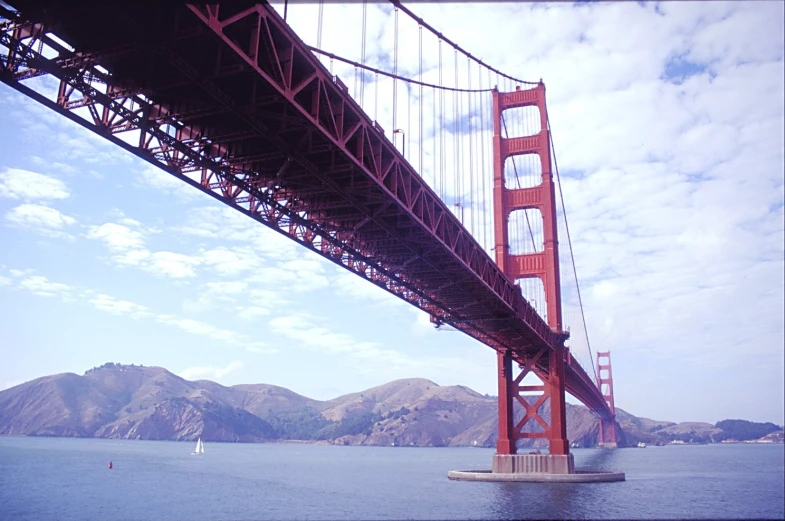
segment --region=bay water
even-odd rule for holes
[[[475,448],[356,447],[290,443],[241,444],[206,443],[204,456],[191,456],[195,443],[150,441],[0,436],[0,520],[140,520],[387,519],[503,519],[507,518],[628,519],[643,518],[784,519],[785,446],[742,444],[650,447],[643,449],[574,449],[577,469],[620,470],[626,473],[625,482],[593,484],[488,483],[448,481],[447,470],[489,469],[494,449]]]

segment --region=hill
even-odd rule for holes
[[[429,380],[418,378],[398,380],[373,388],[324,401],[315,400],[281,387],[264,384],[246,384],[227,387],[207,380],[187,381],[162,368],[109,363],[80,375],[69,373],[46,376],[0,392],[0,435],[59,436],[169,440],[194,440],[199,436],[207,441],[252,442],[283,440],[307,440],[356,445],[475,446],[494,446],[497,438],[497,406],[495,397],[480,394],[464,386],[441,386]],[[719,441],[726,438],[756,439],[782,428],[769,424],[755,424],[731,420],[713,425],[693,422],[679,424],[637,417],[617,408],[619,444],[663,443],[676,439],[687,441]],[[577,446],[597,445],[598,427],[596,419],[585,407],[567,404],[568,439]],[[546,440],[521,440],[520,446],[546,447]],[[549,406],[547,401],[540,412],[547,419]],[[538,426],[530,421],[525,428],[530,432]],[[524,412],[518,408],[516,422]]]

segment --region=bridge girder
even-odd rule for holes
[[[500,269],[347,92],[268,5],[155,5],[141,10],[130,4],[41,7],[25,1],[14,3],[20,14],[0,29],[0,49],[4,52],[0,75],[3,82],[185,182],[358,275],[498,351],[508,350],[519,359],[563,342],[567,334],[549,328]],[[25,79],[44,74],[60,83],[57,100],[51,101],[24,84]],[[58,50],[59,56],[47,59],[37,48],[43,43]],[[568,370],[568,389],[574,379],[577,393],[583,390],[583,379]],[[71,52],[46,36],[50,31],[75,47]],[[117,136],[133,131],[139,136],[132,144]],[[118,23],[102,23],[109,14]]]

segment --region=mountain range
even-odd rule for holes
[[[188,381],[162,368],[109,363],[82,374],[65,373],[42,377],[0,392],[0,434],[10,435],[87,437],[162,440],[195,440],[198,436],[206,441],[249,442],[303,440],[352,445],[474,446],[495,446],[497,433],[497,397],[480,394],[465,386],[440,386],[426,379],[416,378],[398,380],[373,388],[324,401],[311,399],[282,387],[265,384],[249,384],[226,387],[208,380]],[[739,420],[725,420],[725,429],[735,429],[731,435],[723,429],[723,421],[715,425],[697,422],[676,423],[637,417],[617,408],[618,439],[621,446],[642,442],[657,443],[678,439],[688,442],[718,442],[731,437],[742,440],[745,435],[760,437],[783,429],[773,424],[756,424]],[[567,403],[567,437],[575,447],[596,446],[598,439],[597,420],[586,407]],[[545,447],[545,440],[531,439],[518,442],[521,447]],[[549,409],[547,401],[539,413],[546,419]],[[535,422],[528,422],[527,429],[534,428]]]

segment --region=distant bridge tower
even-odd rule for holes
[[[607,403],[612,414],[612,421],[606,421],[600,420],[599,429],[599,445],[608,448],[617,448],[615,409],[613,391],[613,381],[610,354],[610,352],[597,352],[597,385]],[[603,359],[607,359],[607,363],[603,364]],[[605,376],[603,370],[607,373]]]
[[[512,282],[522,278],[537,278],[542,281],[547,307],[547,324],[556,332],[562,333],[562,322],[555,189],[552,177],[549,136],[545,98],[545,86],[541,81],[535,88],[504,93],[493,90],[494,208],[494,232],[496,263]],[[542,350],[536,353],[515,353],[516,359],[522,370],[517,376],[513,376],[513,352],[498,352],[499,418],[499,437],[493,463],[493,472],[529,472],[574,473],[574,466],[566,434],[565,397],[565,347],[563,341],[552,349]],[[542,213],[544,243],[542,251],[528,254],[511,255],[508,234],[508,224],[511,211],[537,209]],[[504,165],[506,160],[515,155],[536,154],[541,166],[541,183],[537,186],[514,189],[505,187]],[[505,109],[532,106],[539,108],[540,131],[532,136],[502,137],[502,114]],[[543,438],[548,440],[550,456],[517,455],[516,441],[524,438]],[[513,406],[516,400],[526,410],[523,418],[514,425]],[[520,385],[523,379],[530,371],[541,380],[542,385]],[[547,422],[537,412],[546,400],[550,401],[551,414]],[[542,392],[534,404],[529,404],[521,392]],[[523,427],[531,421],[539,425],[540,432],[523,432]]]

